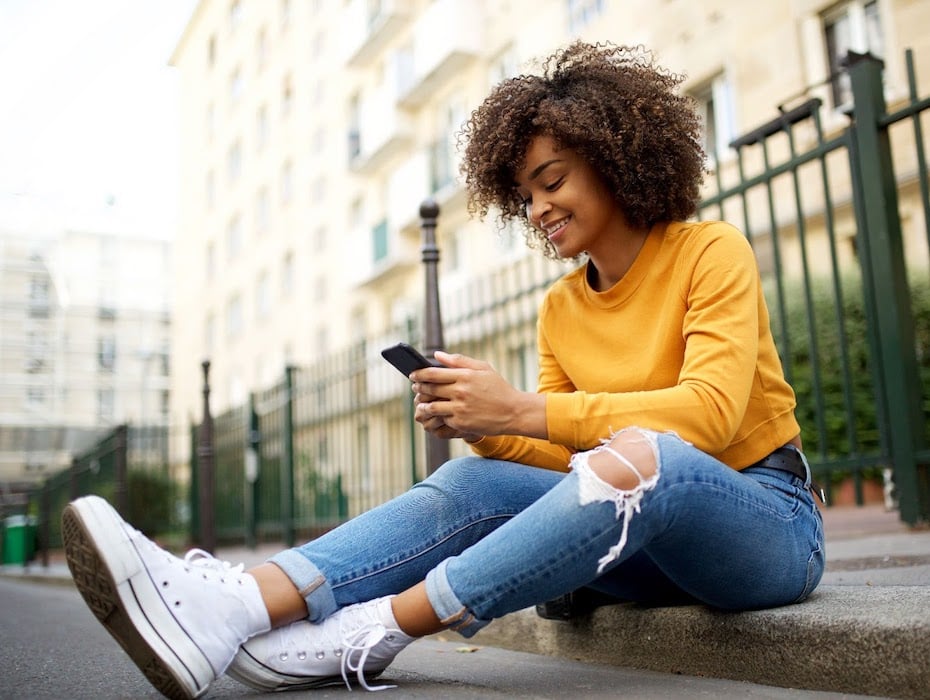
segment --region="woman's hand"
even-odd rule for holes
[[[445,367],[421,369],[411,374],[415,395],[415,418],[427,431],[444,438],[459,437],[473,442],[484,435],[521,435],[546,438],[545,411],[545,397],[539,394],[519,391],[512,386],[488,363],[461,355],[440,352],[434,355]]]

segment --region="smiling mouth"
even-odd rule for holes
[[[543,226],[543,230],[548,238],[551,240],[561,232],[572,217],[569,216]]]

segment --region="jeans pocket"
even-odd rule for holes
[[[819,583],[822,577],[825,566],[825,557],[824,540],[822,522],[819,513],[814,512],[811,516],[815,522],[815,529],[812,544],[811,553],[808,560],[806,581],[803,589],[801,593],[794,602],[798,603],[804,601],[813,591]],[[816,505],[811,507],[816,509]]]

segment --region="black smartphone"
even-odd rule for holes
[[[405,376],[409,377],[410,373],[418,369],[435,366],[443,366],[438,361],[429,359],[422,355],[417,349],[406,343],[402,342],[381,351],[382,356]]]

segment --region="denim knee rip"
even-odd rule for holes
[[[608,565],[619,557],[627,541],[629,524],[634,514],[640,512],[642,499],[646,492],[655,488],[660,475],[660,467],[659,454],[655,432],[635,427],[618,431],[591,450],[573,455],[569,466],[579,475],[579,504],[583,506],[593,503],[611,502],[615,504],[617,520],[623,517],[622,533],[618,543],[609,549],[606,555],[600,559],[597,573],[600,575]],[[629,460],[611,446],[613,439],[626,432],[635,432],[641,436],[641,440],[651,447],[655,461],[655,473],[646,479]],[[639,480],[638,484],[629,490],[621,489],[609,483],[596,474],[589,464],[588,455],[606,451],[633,473]]]

